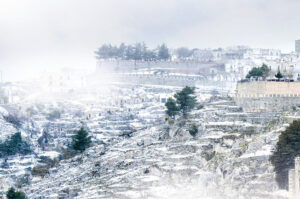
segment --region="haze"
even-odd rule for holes
[[[202,48],[214,48],[235,45],[248,45],[252,47],[274,48],[289,52],[294,49],[294,40],[300,38],[300,29],[298,25],[300,2],[295,0],[200,0],[111,0],[107,1],[101,0],[12,0],[0,0],[0,68],[3,73],[4,80],[19,80],[35,76],[40,72],[59,69],[64,67],[85,68],[92,70],[95,66],[96,62],[93,51],[104,43],[112,43],[117,44],[121,42],[131,43],[143,41],[150,45],[155,46],[163,42],[170,47],[184,46]]]

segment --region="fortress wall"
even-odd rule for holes
[[[244,82],[240,83],[240,81],[237,85],[237,95],[241,97],[251,97],[255,96],[257,97],[276,96],[300,96],[300,82],[282,82],[262,81],[252,81],[250,82]]]
[[[279,112],[290,111],[295,107],[299,107],[300,105],[300,96],[298,97],[289,97],[279,96],[276,96],[272,97],[235,97],[234,99],[237,105],[243,108],[243,111],[248,112]]]
[[[245,112],[274,112],[289,111],[296,107],[300,107],[300,82],[278,82],[256,81],[250,82],[237,83],[237,89],[236,96],[233,98],[238,106],[242,107]]]

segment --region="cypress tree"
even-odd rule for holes
[[[282,78],[283,78],[283,76],[279,70],[278,70],[277,74],[274,76],[279,79]]]

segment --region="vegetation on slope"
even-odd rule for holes
[[[27,198],[24,192],[20,191],[14,191],[16,190],[12,187],[7,191],[6,195],[7,199],[27,199]]]
[[[193,96],[195,93],[195,88],[193,87],[185,86],[181,91],[177,92],[174,96],[174,98],[168,98],[166,103],[165,105],[167,109],[166,112],[166,114],[172,118],[181,113],[184,115],[185,115],[189,112],[197,105],[197,101],[195,96]],[[175,101],[174,99],[175,97]]]
[[[76,130],[75,134],[72,139],[72,148],[75,150],[82,152],[87,148],[90,146],[91,142],[91,136],[89,136],[87,131],[82,127],[77,131]]]
[[[178,113],[180,109],[179,108],[176,103],[176,101],[172,98],[168,98],[167,102],[165,103],[166,109],[167,107],[166,114],[172,118],[174,118]]]
[[[190,127],[189,132],[191,136],[195,136],[198,132],[198,128],[196,124],[194,124]]]
[[[4,142],[2,143],[0,143],[0,157],[12,155],[19,154],[25,155],[31,153],[32,151],[29,144],[26,142],[22,140],[21,133],[19,132],[13,135]]]
[[[276,145],[276,147],[271,157],[270,158],[272,164],[273,164],[276,174],[276,180],[280,188],[287,189],[288,187],[288,171],[294,167],[294,158],[300,156],[300,120],[294,120],[286,130],[282,132]]]
[[[264,64],[260,67],[255,67],[250,70],[246,77],[247,78],[256,77],[260,77],[265,78],[269,75],[270,69],[266,64]]]

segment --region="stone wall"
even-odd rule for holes
[[[243,97],[266,97],[283,96],[288,97],[293,96],[300,96],[300,82],[285,82],[265,81],[251,81],[249,82],[239,82],[237,85],[237,95]]]
[[[126,82],[140,85],[141,84],[148,84],[159,85],[178,86],[182,87],[185,86],[195,86],[196,82],[196,81],[201,80],[201,77],[197,77],[179,76],[165,76],[149,74],[120,74],[119,77],[120,80],[122,80],[122,82]]]
[[[296,157],[298,158],[295,158],[295,169],[293,169],[289,170],[289,188],[290,198],[293,199],[299,199],[300,197],[300,157]]]
[[[248,82],[238,82],[237,87],[236,96],[234,97],[235,101],[238,106],[242,107],[245,112],[276,112],[289,111],[295,108],[300,106],[300,82],[280,82],[258,81],[252,81]]]
[[[176,69],[180,69],[190,73],[198,73],[200,72],[206,74],[213,73],[211,72],[215,73],[218,71],[225,72],[225,65],[222,63],[210,62],[212,63],[206,63],[194,61],[144,61],[124,60],[102,60],[97,62],[97,70],[109,69],[115,71],[127,71],[125,72],[132,71],[138,69],[160,68],[169,69],[171,68]]]
[[[185,87],[183,86],[202,87],[201,88],[205,87],[211,90],[212,89],[227,92],[233,90],[232,88],[235,88],[236,82],[237,81],[229,80],[224,80],[226,77],[221,80],[216,80],[211,77],[213,76],[191,75],[172,75],[164,74],[160,75],[150,74],[120,73],[116,73],[114,77],[115,80],[120,82],[141,85],[159,85],[170,86]]]

